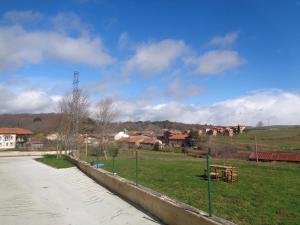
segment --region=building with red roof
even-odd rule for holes
[[[29,130],[20,128],[0,128],[0,149],[13,149],[17,147],[22,146],[27,142],[29,141],[33,133]]]

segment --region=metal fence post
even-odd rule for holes
[[[111,157],[113,158],[113,175],[115,175],[115,156]]]
[[[209,147],[207,157],[207,170],[208,186],[208,203],[209,217],[212,217],[212,210],[211,195],[211,174],[210,159],[210,153],[211,151]]]
[[[135,153],[135,183],[137,187],[138,184],[138,150],[136,150]]]

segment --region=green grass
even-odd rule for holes
[[[240,179],[238,183],[231,184],[220,181],[214,181],[212,185],[213,195],[213,214],[239,224],[256,224],[260,225],[265,224],[299,224],[300,216],[300,169],[299,164],[279,163],[258,163],[246,161],[218,160],[213,163],[230,165],[238,167],[240,174]],[[172,153],[168,157],[167,153],[147,151],[141,151],[139,154],[141,158],[138,163],[138,183],[178,200],[191,205],[202,210],[207,211],[207,181],[202,178],[204,167],[205,169],[205,161],[185,158],[184,154]],[[133,181],[135,180],[135,160],[131,157],[127,158],[120,154],[115,161],[116,172],[121,176]],[[100,161],[105,164],[105,169],[112,172],[112,160],[102,160]]]
[[[255,136],[257,137],[257,141],[259,150],[278,151],[300,151],[300,126],[273,126],[268,128],[260,129],[254,129],[250,130],[246,133],[245,133],[231,137],[221,136],[214,137],[214,141],[218,142],[233,143],[240,144],[241,148],[247,149],[246,146],[254,148],[255,144]]]
[[[61,158],[57,158],[57,156],[55,155],[47,155],[42,158],[40,158],[34,159],[37,161],[43,163],[47,165],[58,169],[65,168],[73,167],[74,165],[63,155],[62,154]]]

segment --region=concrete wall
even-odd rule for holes
[[[137,205],[161,220],[163,223],[171,225],[205,225],[228,224],[234,224],[216,217],[210,218],[203,212],[185,204],[179,203],[155,192],[145,188],[138,186],[138,187],[129,181],[104,170],[100,169],[96,169],[91,166],[87,163],[76,159],[72,157],[69,157],[70,161],[71,161],[82,171],[92,178],[97,182],[106,187],[112,191],[116,193],[125,199],[130,201]]]
[[[25,156],[35,156],[50,155],[54,155],[58,152],[54,151],[0,151],[0,157],[8,157]]]

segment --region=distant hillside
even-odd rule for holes
[[[57,130],[58,124],[58,123],[60,116],[59,114],[51,113],[44,113],[42,114],[4,114],[0,115],[0,127],[19,127],[29,129],[35,132],[41,132],[48,133]]]
[[[52,113],[44,113],[40,114],[4,114],[0,115],[0,127],[20,127],[24,128],[29,129],[35,132],[40,132],[49,133],[57,130],[59,126],[60,114]],[[202,126],[198,124],[186,124],[177,122],[173,122],[166,120],[168,121],[153,121],[155,122],[148,121],[126,122],[113,123],[111,128],[109,132],[114,132],[126,129],[129,130],[149,130],[159,132],[163,129],[176,129],[183,130],[196,128],[200,128]],[[89,119],[83,123],[81,132],[87,132],[91,133],[95,132],[95,122],[91,119]]]

